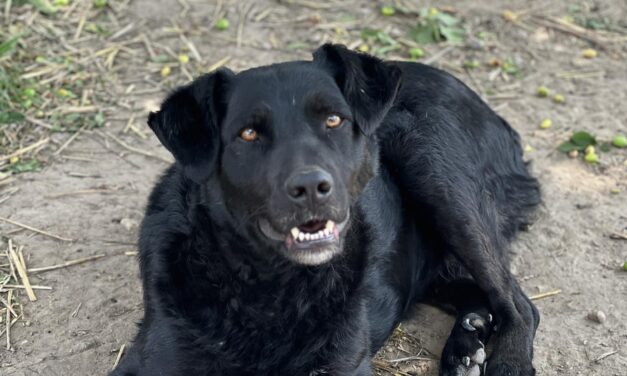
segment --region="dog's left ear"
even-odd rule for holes
[[[401,70],[397,67],[373,56],[349,50],[344,45],[330,44],[325,44],[313,53],[314,62],[330,73],[343,93],[353,112],[354,120],[364,134],[371,135],[376,129],[393,104],[401,82]]]
[[[220,137],[219,127],[226,110],[226,102],[225,93],[227,84],[233,73],[229,70],[224,68],[213,73],[207,74],[195,80],[190,84],[179,88],[164,101],[159,111],[150,113],[148,120],[149,125],[163,145],[172,153],[176,160],[182,167],[186,176],[198,183],[205,181],[215,169],[220,147],[219,141]]]

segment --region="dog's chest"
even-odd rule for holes
[[[198,349],[201,353],[196,359],[220,359],[216,372],[226,369],[236,369],[237,374],[273,374],[277,370],[311,376],[328,374],[321,367],[330,353],[336,351],[337,326],[346,321],[352,314],[358,298],[352,290],[351,281],[335,277],[309,279],[305,274],[294,279],[288,278],[277,281],[248,280],[244,282],[231,280],[213,286],[213,293],[195,306],[204,305],[194,320],[195,336],[193,342],[199,345]]]

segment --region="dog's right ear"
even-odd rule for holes
[[[198,183],[202,182],[208,178],[215,168],[220,146],[220,139],[219,124],[224,117],[226,110],[226,100],[225,96],[226,86],[234,73],[227,69],[222,69],[215,72],[199,77],[190,84],[176,90],[163,102],[159,111],[150,113],[147,123],[164,146],[172,153],[179,164],[183,166],[186,176]]]

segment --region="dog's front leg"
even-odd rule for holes
[[[454,217],[460,221],[454,221],[454,227],[448,233],[452,234],[450,240],[451,250],[473,277],[480,289],[484,291],[490,303],[490,307],[496,318],[496,334],[494,338],[494,350],[488,362],[486,375],[530,376],[536,374],[532,365],[533,349],[533,341],[539,321],[538,311],[524,293],[518,283],[508,269],[506,258],[502,256],[504,252],[497,247],[506,247],[501,241],[498,234],[493,233],[475,216],[467,216],[463,219],[458,210]]]

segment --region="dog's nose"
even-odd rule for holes
[[[288,197],[294,202],[300,204],[306,203],[317,204],[321,204],[327,201],[331,194],[333,187],[333,178],[329,173],[321,169],[317,168],[303,172],[297,172],[287,179],[286,186]]]

